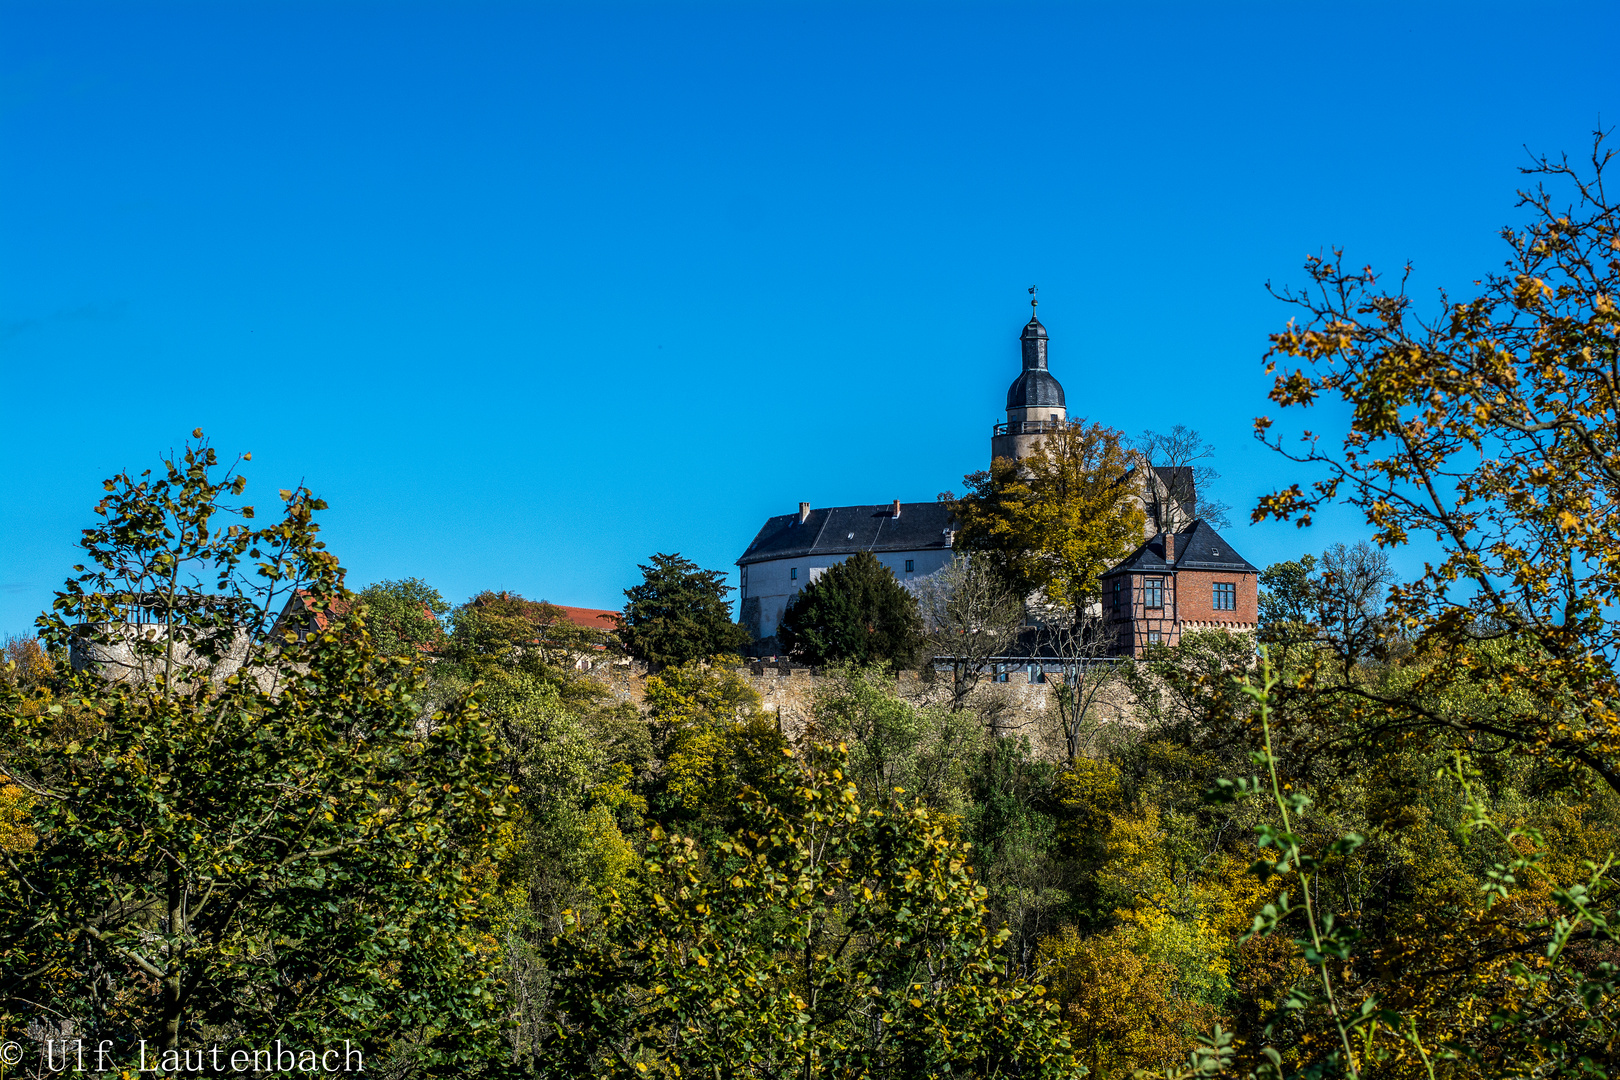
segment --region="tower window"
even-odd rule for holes
[[[790,570],[790,580],[798,580],[798,568],[793,566]]]
[[[1213,583],[1213,606],[1215,610],[1235,611],[1236,605],[1235,583]]]
[[[1151,609],[1162,609],[1164,605],[1164,584],[1163,579],[1153,578],[1145,580],[1143,585],[1144,599],[1144,607]]]
[[[1113,585],[1113,609],[1117,614],[1122,610],[1122,580],[1116,578]]]
[[[915,568],[914,564],[914,560],[909,559],[905,560],[904,568],[906,573],[913,573]]]

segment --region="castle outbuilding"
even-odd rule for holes
[[[1114,655],[1141,656],[1150,644],[1176,645],[1185,631],[1203,629],[1253,633],[1258,625],[1257,583],[1259,571],[1231,548],[1207,522],[1193,521],[1185,530],[1158,533],[1100,579],[1103,611],[1115,641]]]
[[[828,569],[859,551],[869,551],[903,583],[921,578],[943,567],[951,560],[955,523],[949,502],[903,503],[897,500],[890,504],[812,509],[808,502],[800,502],[798,513],[770,517],[737,563],[740,568],[741,622],[763,646],[756,653],[774,651],[774,638],[785,609],[794,596]]]

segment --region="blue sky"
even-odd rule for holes
[[[617,606],[649,553],[674,550],[728,571],[764,519],[797,506],[928,500],[982,465],[1017,359],[1029,285],[1036,284],[1071,411],[1133,432],[1185,423],[1215,442],[1237,548],[1259,566],[1361,535],[1354,517],[1330,515],[1309,531],[1245,524],[1257,494],[1298,474],[1251,439],[1252,418],[1269,410],[1260,356],[1287,314],[1263,286],[1300,280],[1303,257],[1334,243],[1380,268],[1415,262],[1417,292],[1466,284],[1497,263],[1525,150],[1581,153],[1595,127],[1620,117],[1620,6],[1455,4],[835,4],[23,3],[0,0],[0,449],[0,634],[25,630],[67,572],[105,475],[146,465],[201,425],[222,450],[252,450],[250,495],[304,480],[331,503],[326,534],[356,582],[420,575],[457,602],[486,587],[582,606]]]

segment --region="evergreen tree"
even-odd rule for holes
[[[861,551],[831,568],[795,597],[785,612],[778,633],[786,651],[814,665],[850,662],[859,665],[883,664],[896,668],[913,657],[922,643],[922,626],[917,600],[870,552]]]
[[[746,629],[732,620],[726,594],[731,591],[720,571],[706,570],[677,554],[654,554],[650,565],[639,565],[644,575],[643,583],[625,591],[628,601],[623,612],[621,638],[630,654],[656,668],[660,668],[740,652],[750,639]]]

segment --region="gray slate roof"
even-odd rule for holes
[[[1010,386],[1007,395],[1007,408],[1065,406],[1065,396],[1062,387],[1048,369],[1037,368],[1023,371]]]
[[[740,565],[794,557],[850,555],[858,551],[891,552],[950,548],[949,530],[956,528],[950,504],[937,502],[902,503],[900,517],[894,517],[892,504],[812,509],[802,525],[797,513],[770,517],[736,564]]]
[[[1164,557],[1164,537],[1162,533],[1145,543],[1123,562],[1108,571],[1104,578],[1127,572],[1172,572],[1182,570],[1210,570],[1237,573],[1256,573],[1260,572],[1231,548],[1208,523],[1198,519],[1188,529],[1175,533],[1177,558],[1173,567],[1166,564]]]

